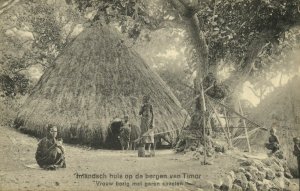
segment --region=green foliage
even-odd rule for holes
[[[7,97],[0,96],[0,114],[1,112],[0,119],[0,125],[7,126],[11,126],[17,114],[17,113],[24,102],[26,96],[21,96],[23,97],[17,96],[17,98]]]
[[[209,46],[209,55],[210,63],[213,64],[220,59],[222,59],[226,56],[230,56],[238,64],[248,56],[247,53],[254,47],[253,43],[259,43],[259,41],[275,43],[278,43],[278,39],[282,33],[286,31],[291,26],[295,24],[296,20],[299,16],[298,7],[300,3],[299,0],[280,1],[276,0],[239,0],[219,1],[209,1],[205,3],[201,3],[199,11],[197,10],[199,19],[202,21],[201,26],[202,26]],[[245,67],[242,64],[241,67]]]
[[[128,34],[128,37],[134,40],[137,40],[141,33],[141,30],[146,28],[150,29],[154,29],[158,27],[159,23],[164,19],[165,13],[164,7],[167,5],[167,1],[158,1],[150,2],[142,0],[88,0],[84,1],[78,0],[66,0],[70,4],[74,4],[80,12],[85,13],[95,9],[96,15],[92,18],[93,22],[101,20],[99,21],[106,23],[118,23],[121,29],[121,32]]]
[[[29,30],[33,33],[34,37],[35,37],[31,48],[31,53],[30,57],[34,58],[35,62],[43,63],[46,58],[47,63],[52,63],[55,58],[60,50],[63,46],[62,41],[62,37],[61,35],[63,26],[58,22],[54,13],[53,7],[42,1],[37,2],[33,2],[27,2],[23,7],[27,14],[23,14],[18,18],[18,22],[24,25],[28,26]]]
[[[299,62],[298,64],[299,58],[298,58],[300,47],[300,27],[296,27],[284,33],[280,39],[279,37],[279,41],[278,45],[272,46],[269,50],[271,54],[263,54],[257,59],[255,65],[260,69],[256,72],[256,76],[264,75],[264,73],[270,74],[274,77],[279,73],[283,74],[292,75],[298,71],[299,67]]]
[[[18,93],[22,94],[20,95],[25,95],[27,92],[29,85],[29,81],[24,74],[20,74],[18,72],[15,76],[11,77],[7,75],[2,75],[0,76],[1,88],[4,94],[1,96],[14,96]]]
[[[135,39],[139,36],[141,30],[140,25],[146,23],[146,18],[143,14],[144,10],[143,4],[133,0],[122,0],[118,1],[114,0],[115,1],[107,0],[88,0],[86,1],[74,0],[74,3],[77,7],[79,11],[84,12],[89,8],[96,10],[96,14],[93,19],[94,22],[100,20],[108,23],[116,21],[120,24],[122,33],[127,32],[129,37]]]
[[[252,78],[248,79],[253,85],[253,91],[257,96],[261,98],[265,96],[270,90],[272,91],[276,85],[282,85],[281,81],[282,81],[283,76],[290,78],[294,75],[299,73],[300,65],[299,66],[300,36],[300,32],[299,27],[296,27],[286,32],[279,40],[279,44],[275,46],[273,45],[269,50],[270,54],[260,54],[256,60],[255,65],[257,68]],[[279,84],[273,84],[270,79],[279,77]]]
[[[31,65],[41,65],[45,68],[50,67],[58,54],[70,40],[69,34],[65,34],[64,27],[68,24],[78,23],[81,21],[71,8],[57,7],[58,5],[49,4],[44,0],[41,1],[33,0],[31,1],[19,2],[10,9],[1,15],[0,26],[0,45],[1,49],[0,60],[1,70],[0,68],[1,90],[3,95],[8,95],[25,94],[32,85],[29,76],[24,73]]]
[[[24,56],[20,58],[11,53],[7,52],[6,54],[2,55],[2,58],[0,62],[1,67],[0,74],[0,92],[1,96],[9,96],[13,97],[18,94],[25,95],[27,92],[30,86],[28,77],[24,75],[24,74],[20,72],[26,68],[26,63],[25,59],[28,57]]]

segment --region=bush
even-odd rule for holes
[[[0,114],[1,112],[0,119],[0,125],[7,126],[11,126],[13,123],[19,109],[23,103],[26,98],[26,96],[17,96],[13,98],[9,97],[0,97]]]

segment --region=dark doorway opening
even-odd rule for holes
[[[121,150],[121,146],[119,137],[120,135],[120,130],[122,123],[122,121],[120,120],[114,120],[111,124],[108,130],[108,133],[106,141],[106,146],[108,149]]]
[[[155,149],[160,150],[166,149],[170,149],[172,148],[172,144],[170,142],[160,135],[159,136],[155,136],[154,139]]]

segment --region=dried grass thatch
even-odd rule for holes
[[[158,132],[167,131],[181,127],[187,111],[182,110],[179,102],[167,86],[156,73],[155,74],[136,52],[126,47],[116,31],[109,26],[105,25],[88,28],[78,36],[76,40],[59,55],[55,63],[54,67],[48,69],[41,78],[19,113],[15,122],[16,127],[22,127],[23,131],[34,135],[40,137],[45,135],[45,124],[52,124],[58,126],[62,136],[67,142],[70,138],[71,134],[75,135],[79,142],[83,144],[98,145],[102,146],[106,139],[108,126],[114,118],[121,117],[125,114],[129,115],[131,123],[139,125],[140,121],[140,117],[138,113],[142,100],[143,94],[150,94],[152,103],[154,108],[155,124]],[[173,136],[177,136],[174,130]]]
[[[265,125],[265,127],[270,128],[273,123],[275,123],[278,125],[277,132],[278,137],[281,144],[281,148],[285,155],[289,166],[293,171],[294,175],[298,172],[296,158],[293,154],[293,137],[300,137],[300,91],[300,77],[296,76],[287,84],[283,87],[278,88],[262,101],[252,112],[251,118],[260,123]],[[257,130],[250,138],[250,143],[254,150],[264,150],[264,145],[268,140],[270,133],[267,131]],[[247,147],[247,143],[245,139],[240,139],[235,142],[236,146],[246,149]]]

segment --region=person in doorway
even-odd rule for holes
[[[141,143],[144,147],[144,144],[148,150],[150,156],[151,154],[151,148],[154,149],[154,135],[153,122],[154,118],[153,111],[153,107],[150,103],[150,97],[149,95],[145,95],[143,98],[143,104],[140,109],[139,114],[140,116],[141,114],[141,124],[140,124],[142,139],[141,138]],[[154,151],[153,149],[152,155],[154,156]]]
[[[47,136],[40,140],[38,144],[37,150],[35,156],[37,162],[40,167],[49,170],[55,170],[58,168],[66,168],[66,165],[64,153],[65,153],[64,148],[62,144],[62,139],[57,139],[57,127],[55,126],[48,125],[47,128]]]
[[[130,140],[131,130],[131,126],[129,122],[129,116],[127,115],[125,115],[121,125],[120,132],[120,141],[122,149],[123,150],[128,150],[129,148]]]
[[[279,140],[276,134],[276,124],[273,124],[270,130],[270,133],[269,142],[265,144],[266,147],[269,151],[270,149],[272,154],[276,152],[280,149],[280,145]]]

